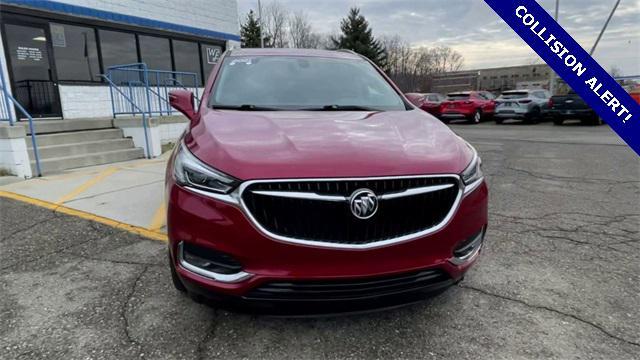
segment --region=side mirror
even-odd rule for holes
[[[194,108],[194,96],[192,92],[185,90],[173,90],[169,92],[169,101],[171,106],[183,114],[191,121],[195,121],[197,117],[197,114]]]

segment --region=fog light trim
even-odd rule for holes
[[[187,262],[184,258],[183,242],[178,243],[178,262],[181,267],[191,272],[201,276],[221,282],[228,283],[236,283],[247,279],[253,275],[243,271],[237,273],[231,274],[223,274],[210,271],[196,266]]]
[[[472,250],[462,256],[457,257],[455,256],[449,259],[449,262],[457,266],[462,265],[471,261],[477,257],[480,252],[482,248],[485,230],[483,228],[476,236],[471,242],[464,247],[464,249],[471,248]]]

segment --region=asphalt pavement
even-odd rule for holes
[[[640,359],[640,159],[631,149],[623,145],[608,127],[496,125],[486,123],[478,125],[452,125],[454,130],[474,144],[481,154],[490,187],[490,221],[485,248],[476,266],[468,273],[464,281],[438,297],[406,307],[369,314],[322,318],[278,318],[232,313],[194,302],[173,289],[166,260],[166,242],[152,240],[100,223],[2,197],[0,201],[0,359],[378,359],[401,358],[412,359]]]

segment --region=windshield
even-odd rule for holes
[[[366,60],[356,59],[339,59],[315,57],[258,56],[254,57],[229,57],[225,59],[208,104],[215,108],[221,108],[245,110],[407,110],[403,100],[383,77]]]
[[[525,98],[529,96],[528,92],[511,92],[507,93],[504,93],[500,95],[500,99],[518,99]]]

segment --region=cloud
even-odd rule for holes
[[[340,21],[352,6],[358,6],[371,25],[375,35],[398,35],[415,46],[447,45],[464,54],[466,69],[500,66],[528,64],[540,61],[536,54],[481,0],[326,0],[279,0],[284,5],[291,10],[301,10],[307,12],[316,32],[333,33],[339,31]],[[616,65],[626,75],[640,75],[640,1],[622,1],[594,55],[597,61],[606,69]],[[559,22],[587,51],[591,48],[615,1],[611,0],[561,0]],[[241,19],[252,8],[256,8],[257,0],[238,0]],[[552,15],[556,0],[539,0],[540,4]],[[263,0],[263,5],[269,1]]]

